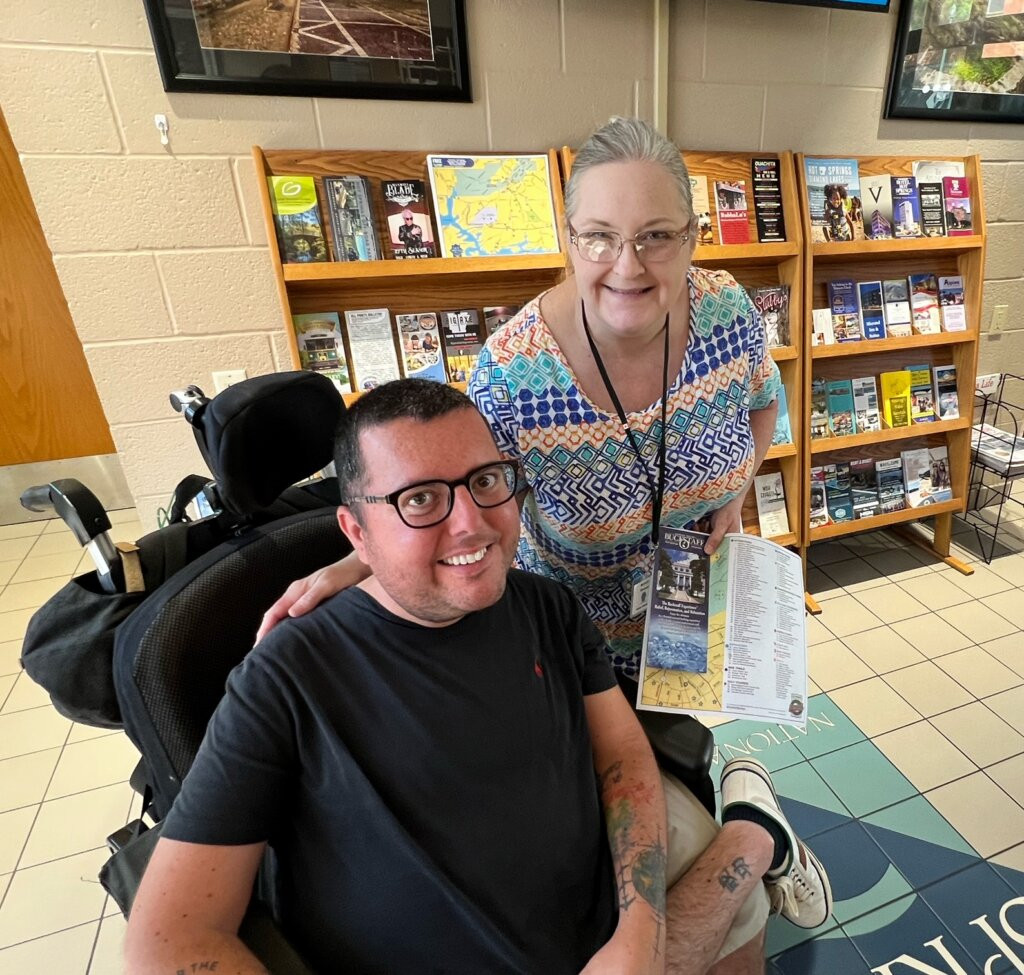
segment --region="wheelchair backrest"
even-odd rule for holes
[[[165,817],[194,759],[210,718],[224,692],[227,675],[251,649],[262,614],[292,581],[344,556],[352,549],[337,524],[335,507],[306,512],[256,527],[201,556],[161,586],[118,628],[114,649],[114,681],[126,733],[140,751],[149,768],[155,817]]]

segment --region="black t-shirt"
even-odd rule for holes
[[[277,858],[276,894],[282,927],[298,949],[321,971],[412,973],[577,973],[614,931],[617,915],[614,880],[582,697],[615,686],[602,639],[568,590],[552,581],[513,570],[500,602],[444,628],[428,628],[397,618],[358,588],[340,593],[311,615],[279,625],[229,677],[227,691],[162,834],[189,842],[235,845],[269,840]]]

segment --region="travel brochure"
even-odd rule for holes
[[[802,727],[806,724],[807,686],[803,571],[799,554],[755,535],[728,534],[712,557],[702,552],[708,536],[704,533],[666,529],[656,552],[642,653],[638,707],[647,710],[780,721]]]

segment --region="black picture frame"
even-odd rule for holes
[[[963,0],[963,12],[971,11],[966,19],[949,23],[939,23],[940,15],[951,16],[956,0],[903,0],[900,6],[884,114],[887,118],[1024,123],[1024,77],[1012,88],[1020,94],[981,90],[961,90],[957,86],[987,86],[996,69],[1023,75],[1018,65],[1024,62],[1019,56],[1006,58],[980,57],[984,45],[1003,43],[1024,43],[1024,14],[993,15],[988,12],[991,5],[1000,0],[988,0],[981,14],[982,5]]]
[[[203,46],[199,32],[210,38],[212,16],[231,12],[235,0],[144,0],[164,89],[169,92],[186,92],[471,102],[464,0],[422,0],[429,17],[429,45],[423,29],[391,24],[387,35],[373,23],[346,24],[347,36],[359,51],[361,37],[367,51],[392,51],[384,56],[351,56],[317,52],[304,53]],[[316,0],[266,0],[266,17],[276,16],[271,11],[296,11],[296,16],[310,12]],[[298,25],[312,23],[302,42],[338,51],[344,45],[320,39],[316,23],[304,20]],[[420,46],[406,48],[413,57],[403,58],[395,55],[404,42]],[[396,5],[382,2],[382,9]]]

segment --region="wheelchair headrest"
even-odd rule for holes
[[[217,483],[223,503],[234,513],[247,516],[271,505],[284,489],[324,468],[332,459],[335,428],[346,407],[336,388],[326,377],[310,372],[288,372],[255,377],[236,384],[214,397],[194,418],[193,426],[199,448]]]

